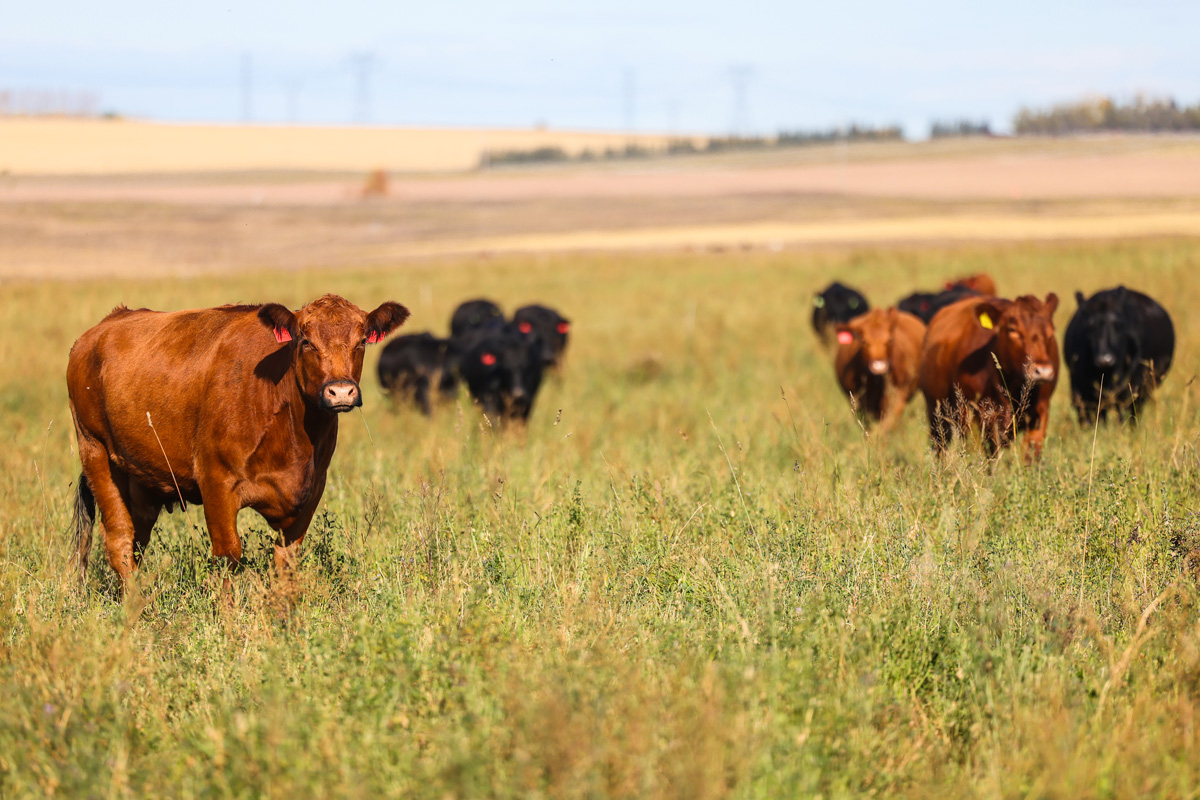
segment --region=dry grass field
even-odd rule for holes
[[[268,194],[245,201],[245,187],[360,186],[365,175],[282,173],[13,178],[0,180],[0,325],[0,581],[0,797],[673,797],[1197,797],[1200,765],[1200,603],[1195,550],[1200,547],[1200,314],[1200,238],[1191,227],[1200,193],[1069,193],[1043,199],[734,189],[723,192],[518,192],[529,180],[564,186],[664,173],[663,181],[799,170],[812,151],[787,164],[750,156],[403,179],[389,198],[306,201]],[[267,300],[299,305],[329,290],[367,307],[394,298],[414,311],[403,331],[444,330],[455,303],[472,296],[555,305],[574,321],[564,374],[546,383],[527,431],[493,430],[464,397],[427,419],[384,398],[367,359],[364,410],[345,417],[322,509],[309,532],[296,589],[271,577],[269,531],[251,511],[239,517],[247,556],[226,606],[198,508],[161,518],[141,574],[142,602],[122,604],[98,549],[86,587],[76,586],[68,559],[72,483],[78,474],[63,375],[70,343],[117,303],[167,309]],[[1177,358],[1159,397],[1136,426],[1083,429],[1072,418],[1064,379],[1055,395],[1044,460],[1028,470],[1009,452],[992,464],[970,443],[938,462],[929,451],[919,397],[889,437],[865,434],[836,388],[831,361],[808,327],[812,292],[835,278],[862,287],[875,304],[977,270],[993,274],[1004,294],[1058,292],[1060,332],[1075,306],[1072,293],[1125,283],[1158,297],[1176,320]],[[1009,158],[1190,158],[1188,140],[962,143],[827,151],[824,157],[867,166]]]

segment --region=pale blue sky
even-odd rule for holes
[[[748,0],[721,3],[656,0],[574,4],[541,0],[383,4],[364,0],[189,3],[137,0],[0,0],[0,90],[85,90],[99,93],[102,106],[131,115],[170,120],[237,121],[242,117],[242,62],[249,53],[254,121],[346,124],[357,117],[353,53],[373,53],[376,63],[370,74],[370,121],[377,124],[527,126],[541,122],[557,128],[619,129],[631,118],[635,130],[720,133],[825,127],[849,122],[902,123],[911,137],[923,135],[931,119],[985,117],[1004,130],[1018,106],[1074,99],[1088,93],[1169,93],[1188,105],[1200,101],[1200,2],[1099,0],[955,2],[951,1],[789,3]],[[745,79],[745,106],[736,105],[735,67]]]

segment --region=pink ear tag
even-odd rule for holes
[[[532,332],[532,327],[531,323],[522,321],[518,326],[520,333],[527,334]]]
[[[838,344],[846,345],[851,344],[854,338],[852,332],[844,330],[838,332],[837,337]]]
[[[558,333],[563,334],[567,334],[569,330],[569,323],[565,322],[560,322],[557,326]]]
[[[372,330],[367,337],[367,342],[373,344],[382,341],[384,337],[382,333],[378,331]]]
[[[485,352],[482,355],[480,360],[484,365],[491,366],[496,363],[496,358],[494,354]]]
[[[292,340],[292,337],[289,331],[285,328],[274,327],[273,330],[274,335],[278,343],[285,343]]]

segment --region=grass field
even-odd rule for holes
[[[835,251],[510,256],[329,271],[242,271],[218,277],[7,284],[0,305],[0,534],[0,796],[139,797],[1196,797],[1200,773],[1200,595],[1187,553],[1200,546],[1197,373],[1200,369],[1200,240],[842,248]],[[415,312],[405,330],[443,330],[455,302],[473,296],[552,303],[573,319],[573,338],[563,379],[548,381],[526,433],[491,431],[465,401],[428,419],[387,405],[367,361],[364,413],[345,416],[323,508],[307,537],[298,598],[274,582],[268,569],[271,537],[253,512],[240,517],[248,565],[235,579],[233,609],[219,604],[200,510],[162,517],[140,576],[145,605],[123,606],[98,548],[86,590],[76,588],[68,563],[70,486],[78,471],[62,373],[71,341],[118,302],[167,309],[256,300],[301,304],[328,290],[368,307],[395,298]],[[876,304],[975,270],[992,273],[1004,294],[1059,292],[1059,331],[1075,306],[1072,294],[1125,282],[1162,299],[1177,323],[1177,362],[1140,426],[1084,431],[1072,421],[1064,379],[1055,397],[1044,460],[1028,470],[1009,452],[991,466],[970,446],[937,463],[929,453],[919,398],[887,441],[862,434],[807,323],[811,293],[835,277],[864,288]]]

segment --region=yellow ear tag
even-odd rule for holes
[[[981,325],[986,329],[993,329],[993,323],[989,315],[985,311],[979,315],[979,320]]]

